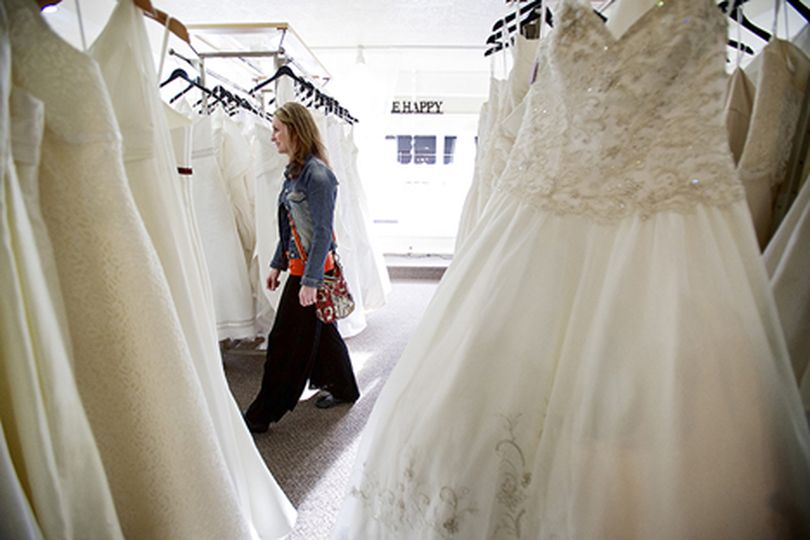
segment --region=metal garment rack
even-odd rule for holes
[[[199,52],[201,84],[206,86],[206,60],[231,58],[239,60],[251,74],[254,83],[266,79],[282,65],[291,63],[311,80],[327,82],[332,78],[326,68],[288,23],[270,22],[258,22],[256,23],[242,23],[188,24],[187,28],[193,40],[199,40],[201,49],[205,48],[212,50]],[[229,48],[219,46],[214,42],[224,36],[231,42],[239,42],[239,36],[245,36],[243,40],[266,37],[271,41],[277,41],[272,47],[252,49],[248,48]],[[263,69],[256,60],[273,59],[272,69]],[[265,104],[262,98],[261,109],[265,112]],[[206,99],[204,105],[207,111],[208,104]]]

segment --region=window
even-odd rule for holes
[[[457,138],[456,136],[444,136],[444,160],[443,162],[445,165],[453,163],[454,154],[455,150],[455,146]]]
[[[434,135],[386,135],[385,140],[396,140],[396,158],[398,163],[403,165],[414,164],[421,164],[436,165],[438,155],[437,148],[437,141],[438,137]],[[457,138],[456,136],[445,136],[444,140],[443,159],[442,164],[453,164]]]
[[[436,164],[436,136],[414,136],[414,155],[415,153],[414,163],[418,164],[422,163],[431,164]]]

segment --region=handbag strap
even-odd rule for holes
[[[291,213],[292,212],[287,211],[287,217],[290,224],[291,230],[296,247],[302,260],[306,265],[307,256],[306,252],[303,248],[303,246],[293,219]],[[335,250],[331,249],[333,253],[333,259],[337,262],[337,254]],[[332,237],[333,243],[336,243],[336,238],[334,230],[332,232]]]

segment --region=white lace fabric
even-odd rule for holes
[[[646,13],[618,40],[613,37],[589,6],[573,0],[564,0],[558,14],[559,28],[550,36],[551,42],[541,51],[539,81],[530,88],[526,113],[511,158],[496,188],[515,194],[536,207],[562,214],[583,214],[609,222],[636,213],[646,216],[664,209],[690,213],[697,204],[725,206],[743,198],[743,190],[735,174],[727,143],[721,107],[726,81],[723,65],[725,46],[725,19],[714,4],[707,0],[663,1]]]

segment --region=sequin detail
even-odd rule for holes
[[[588,5],[572,0],[562,1],[558,25],[548,46],[541,49],[538,80],[529,90],[526,114],[504,171],[495,188],[510,193],[536,208],[559,214],[582,214],[608,223],[636,213],[644,218],[660,211],[692,212],[698,205],[725,206],[744,199],[744,192],[733,167],[723,121],[725,18],[709,0],[670,2],[650,11],[617,40],[612,36]]]

